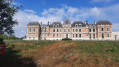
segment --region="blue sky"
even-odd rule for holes
[[[14,27],[15,32],[14,35],[18,36],[16,37],[21,37],[26,35],[26,28],[27,30],[26,25],[31,21],[38,21],[39,23],[42,22],[45,24],[49,21],[49,22],[58,21],[59,21],[63,22],[65,17],[66,17],[70,18],[71,22],[79,20],[80,21],[81,19],[84,23],[86,20],[90,23],[93,23],[95,19],[96,21],[103,20],[109,20],[113,25],[112,30],[115,31],[119,31],[119,0],[14,0],[13,4],[18,5],[23,5],[23,8],[19,10],[20,11],[16,13],[14,17],[14,19],[17,19],[19,23],[18,25]]]

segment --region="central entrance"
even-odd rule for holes
[[[68,38],[68,34],[66,34],[66,38]]]

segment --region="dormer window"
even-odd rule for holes
[[[75,27],[78,27],[78,24],[75,24]]]
[[[59,27],[59,24],[57,24],[57,27]]]
[[[79,24],[79,28],[80,27],[83,25]]]

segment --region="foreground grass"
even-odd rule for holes
[[[1,56],[0,57],[0,67],[34,67],[119,67],[119,41],[26,41],[18,40],[14,41],[10,40],[12,41],[5,41],[6,45],[6,51],[5,55]]]

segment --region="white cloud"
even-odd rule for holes
[[[20,3],[12,2],[13,5],[22,5]]]
[[[92,0],[93,3],[97,3],[104,2],[110,2],[114,0]]]
[[[64,6],[61,8],[51,8],[44,10],[41,14],[41,16],[39,16],[35,14],[36,12],[32,10],[27,9],[23,11],[19,11],[19,12],[15,14],[14,19],[17,19],[19,23],[17,27],[16,25],[14,28],[16,37],[17,36],[20,37],[25,36],[27,31],[26,30],[26,25],[31,21],[38,21],[40,24],[40,22],[47,23],[49,20],[49,22],[58,21],[63,21],[65,17],[68,17],[72,20],[70,21],[79,20],[84,20],[85,22],[85,19],[90,19],[90,17],[92,17],[98,20],[109,20],[114,23],[112,23],[113,25],[113,30],[118,29],[119,29],[119,24],[115,22],[119,22],[118,18],[119,16],[119,11],[118,13],[119,5],[119,4],[116,5],[114,5],[106,7],[100,8],[96,7],[90,8],[79,8],[68,6]]]
[[[24,12],[31,13],[35,14],[36,12],[32,10],[28,9],[25,9]]]

